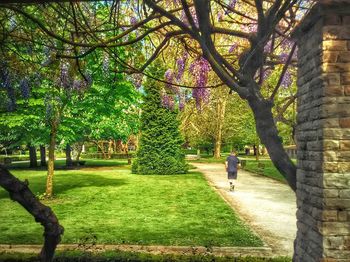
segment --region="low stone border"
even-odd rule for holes
[[[217,256],[236,256],[234,257],[243,256],[270,257],[274,256],[270,247],[207,247],[199,246],[195,247],[185,246],[156,246],[134,245],[106,245],[100,244],[96,245],[90,244],[86,245],[72,244],[62,244],[57,246],[57,251],[68,251],[77,250],[95,252],[114,251],[118,251],[141,252],[155,254],[173,254],[186,255],[205,254]],[[29,253],[39,253],[43,245],[0,245],[0,252]]]

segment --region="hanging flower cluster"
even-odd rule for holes
[[[209,89],[205,88],[207,84],[208,80],[208,75],[211,70],[211,67],[208,61],[202,57],[200,57],[200,58],[194,61],[190,66],[189,70],[192,75],[195,79],[197,88],[192,89],[192,96],[195,98],[196,102],[197,108],[200,108],[202,103],[208,103],[210,94]]]
[[[176,76],[176,80],[179,82],[180,82],[183,76],[185,70],[186,64],[188,57],[188,53],[186,52],[184,52],[183,56],[176,60],[178,61],[176,61],[178,72]]]

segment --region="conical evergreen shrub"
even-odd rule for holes
[[[184,142],[179,130],[179,122],[177,118],[177,110],[171,110],[163,106],[160,93],[161,89],[160,83],[154,80],[149,78],[144,85],[145,92],[144,101],[142,105],[141,122],[141,133],[137,155],[137,159],[134,160],[132,168],[133,173],[144,174],[154,174],[165,175],[186,173],[188,168],[183,151],[181,147]]]

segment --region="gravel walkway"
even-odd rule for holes
[[[252,228],[265,242],[273,250],[274,254],[285,256],[292,256],[293,252],[293,244],[296,233],[296,198],[294,193],[287,185],[271,179],[239,169],[237,183],[234,192],[230,192],[225,170],[223,164],[214,164],[192,163],[199,171],[203,173],[209,182],[231,206]]]

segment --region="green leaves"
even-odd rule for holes
[[[168,174],[173,174],[186,173],[188,168],[185,162],[181,146],[184,142],[179,130],[179,122],[177,118],[177,112],[164,107],[161,105],[160,88],[159,83],[151,79],[148,79],[144,86],[146,94],[142,105],[141,126],[141,134],[139,148],[137,155],[137,160],[133,165],[133,172],[143,174],[159,174],[163,175]]]

